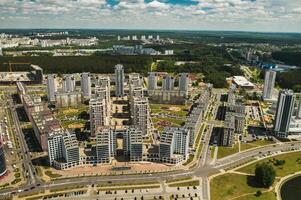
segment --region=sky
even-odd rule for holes
[[[0,28],[56,28],[109,29],[139,29],[162,30],[224,30],[247,31],[278,32],[301,32],[301,0],[0,0]]]

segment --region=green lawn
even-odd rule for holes
[[[254,193],[254,194],[259,190],[264,191],[262,190],[264,189],[255,187],[249,186],[253,184],[248,185],[248,182],[252,182],[249,180],[252,178],[248,178],[248,176],[236,174],[225,174],[214,178],[210,183],[211,191],[211,199],[214,200],[229,200],[235,197],[237,197],[243,194]]]
[[[151,112],[153,113],[160,114],[158,113],[167,114],[182,116],[186,116],[190,107],[190,105],[177,105],[159,104],[150,104]]]
[[[56,115],[57,118],[60,119],[64,119],[66,116],[67,118],[70,117],[77,116],[84,111],[88,112],[88,105],[80,105],[80,106],[72,108],[63,108],[59,109]]]
[[[220,147],[219,145],[218,150],[217,159],[219,159],[233,154],[238,152],[239,151],[238,144],[236,144],[232,147],[222,147],[222,146]]]
[[[247,143],[243,143],[239,144],[241,145],[241,151],[247,150],[252,148],[256,148],[256,147],[268,145],[276,143],[274,141],[266,140],[258,140],[256,141]]]
[[[263,160],[247,166],[240,169],[238,171],[247,173],[252,174],[253,174],[256,166],[256,164],[260,163],[267,162],[272,164],[276,171],[276,176],[282,177],[296,172],[301,171],[301,153],[299,152],[292,152],[294,153],[289,153],[276,156],[269,158],[267,158]],[[273,158],[280,160],[284,160],[285,162],[286,163],[282,166],[275,166],[273,163]]]
[[[176,183],[168,184],[169,187],[183,187],[194,186],[198,186],[200,185],[200,181],[198,180],[191,180],[193,181],[188,181]]]
[[[69,121],[62,121],[61,124],[63,127],[64,128],[68,129],[75,128],[84,128],[86,123],[86,121],[84,120],[71,120]]]
[[[265,192],[260,196],[258,197],[253,194],[251,195],[243,196],[245,197],[236,198],[236,200],[276,200],[277,198],[276,199],[276,194],[274,192],[270,191],[271,192]]]

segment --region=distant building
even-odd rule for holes
[[[123,65],[119,64],[115,66],[115,93],[117,97],[121,97],[124,96],[124,84],[125,78],[124,73],[124,69]]]
[[[0,177],[4,176],[6,174],[7,170],[6,161],[4,152],[4,148],[2,138],[0,134]]]
[[[189,145],[189,135],[190,131],[189,130],[182,127],[166,127],[163,132],[160,139],[159,150],[159,155],[162,162],[172,163],[173,164],[177,164],[187,159],[188,159],[189,151],[188,153]]]
[[[75,85],[76,87],[75,78],[72,74],[66,74],[68,75],[64,75],[63,82],[63,91],[66,92],[71,92],[75,91]]]
[[[179,90],[184,92],[188,93],[189,78],[189,74],[187,73],[181,73],[179,79]]]
[[[153,90],[157,89],[157,77],[155,72],[150,72],[148,76],[148,90]]]
[[[275,135],[278,137],[285,138],[288,136],[289,128],[293,112],[294,104],[294,95],[292,91],[288,90],[283,90],[279,93],[278,100],[277,108],[276,112],[274,126]]]
[[[167,75],[164,76],[162,82],[162,90],[173,90],[174,88],[174,77],[171,77],[173,76],[167,74]]]
[[[252,89],[255,88],[255,85],[246,79],[245,77],[241,76],[234,76],[233,79],[233,83],[237,85],[240,88]]]
[[[276,72],[271,70],[267,70],[265,73],[265,77],[263,93],[263,100],[273,99],[272,98],[275,82],[276,76]]]
[[[301,119],[301,94],[299,97],[299,101],[297,113],[297,118]]]
[[[83,98],[86,99],[90,99],[91,97],[91,78],[89,73],[82,73],[81,76],[81,89],[83,94]]]
[[[55,94],[57,91],[57,83],[56,76],[55,74],[51,74],[47,76],[47,96],[49,101],[51,102],[55,102]]]
[[[68,107],[79,106],[77,105],[81,104],[82,96],[81,92],[77,92],[76,91],[72,92],[58,92],[55,94],[56,102],[56,106],[59,108],[63,108]]]

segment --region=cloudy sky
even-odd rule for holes
[[[85,28],[108,29],[112,28],[117,29],[174,29],[197,30],[232,30],[255,31],[292,32],[301,32],[301,0],[0,0],[0,28]]]

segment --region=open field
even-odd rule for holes
[[[258,147],[268,145],[273,144],[276,142],[269,140],[257,140],[257,141],[245,143],[241,143],[240,146],[241,150],[240,148],[241,151],[247,150],[249,149]]]
[[[301,152],[294,152],[275,156],[259,161],[236,170],[238,173],[233,172],[227,173],[216,177],[211,180],[211,194],[212,200],[273,200],[277,200],[274,191],[274,187],[280,179],[278,178],[292,174],[301,170]],[[278,177],[275,181],[274,185],[269,190],[267,189],[258,187],[254,180],[253,175],[247,175],[250,174],[254,174],[255,169],[256,165],[265,162],[270,163],[276,171],[276,176]],[[283,160],[286,162],[282,165],[277,165],[276,162],[278,160]],[[258,197],[254,194],[259,190],[263,193]]]
[[[181,116],[186,116],[188,113],[190,106],[191,105],[177,105],[159,104],[150,104],[151,112],[155,114],[167,114]]]
[[[251,174],[255,172],[254,171],[256,166],[256,164],[266,162],[272,164],[272,165],[276,171],[276,176],[281,177],[300,171],[301,171],[301,153],[299,152],[295,152],[293,153],[278,155],[273,157],[267,158],[256,163],[249,165],[238,170],[238,171]],[[279,165],[277,166],[274,164],[276,160],[283,160],[286,162],[282,165]]]
[[[230,155],[238,152],[239,151],[238,144],[236,144],[232,147],[218,147],[218,151],[217,158],[219,159]]]

